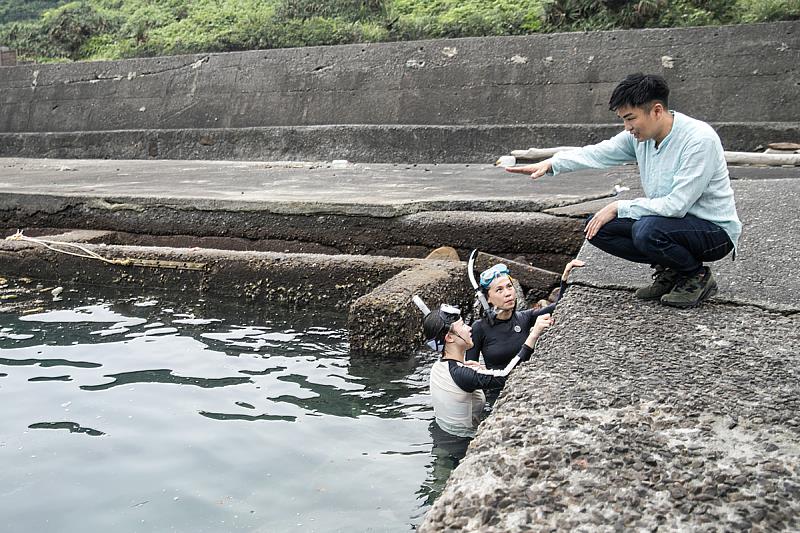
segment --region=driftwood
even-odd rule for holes
[[[800,150],[800,143],[786,142],[777,142],[775,143],[769,143],[768,146],[769,149],[784,151],[796,151]]]
[[[747,152],[731,152],[725,151],[725,157],[728,164],[751,165],[784,166],[782,165],[800,166],[800,154],[755,153]]]
[[[737,165],[794,166],[800,166],[800,154],[790,153],[767,153],[739,152],[725,151],[724,153],[727,164]],[[544,149],[536,148],[531,148],[527,150],[514,150],[510,153],[518,159],[529,161],[538,161],[546,159],[554,155],[559,152],[575,149],[577,147],[557,147]]]
[[[511,155],[516,157],[518,159],[523,159],[527,161],[539,161],[550,158],[557,153],[563,151],[567,151],[576,149],[579,147],[560,146],[562,147],[546,148],[530,148],[526,150],[515,150],[511,151]]]
[[[796,154],[794,153],[800,154],[800,149],[794,150],[782,150],[770,148],[767,148],[764,152],[764,153],[771,154]]]

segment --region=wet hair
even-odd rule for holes
[[[423,320],[423,330],[426,340],[432,340],[439,344],[444,343],[444,338],[450,331],[453,324],[462,318],[458,309],[445,304],[439,308],[427,314]]]
[[[649,74],[636,73],[629,75],[617,85],[613,91],[609,101],[609,110],[614,111],[625,106],[645,108],[649,110],[654,102],[660,102],[664,108],[668,108],[669,89],[666,81],[662,76]]]

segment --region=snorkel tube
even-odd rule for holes
[[[417,295],[413,295],[412,301],[420,310],[423,314],[423,316],[427,316],[430,312],[430,310],[421,298]]]
[[[475,292],[475,297],[479,303],[484,312],[484,315],[489,326],[494,326],[495,320],[495,312],[490,306],[483,292],[474,275],[474,263],[478,250],[474,249],[471,253],[468,261],[467,272],[470,282]]]

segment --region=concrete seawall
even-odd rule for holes
[[[720,27],[621,31],[407,42],[169,57],[121,61],[9,67],[0,69],[0,156],[138,159],[262,159],[327,160],[344,158],[364,162],[487,162],[510,149],[559,144],[585,144],[607,137],[617,119],[607,108],[608,93],[622,76],[637,70],[664,74],[673,89],[672,107],[717,125],[727,149],[751,150],[770,141],[796,140],[800,119],[795,104],[800,98],[796,75],[800,57],[800,22]]]

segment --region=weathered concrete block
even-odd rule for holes
[[[419,264],[421,260],[381,257],[227,251],[222,250],[83,245],[88,249],[110,260],[123,260],[123,264],[114,264],[58,253],[31,242],[15,241],[0,241],[0,271],[3,275],[111,287],[141,287],[192,292],[226,298],[244,298],[257,301],[286,303],[301,307],[320,306],[344,308],[352,301],[402,270]]]
[[[448,303],[459,306],[466,312],[470,303],[471,293],[465,271],[465,263],[446,261],[425,260],[423,264],[399,273],[367,294],[354,301],[349,308],[348,324],[351,353],[363,355],[396,356],[406,355],[422,344],[422,313],[411,301],[412,295],[419,295],[432,310],[442,303]]]

